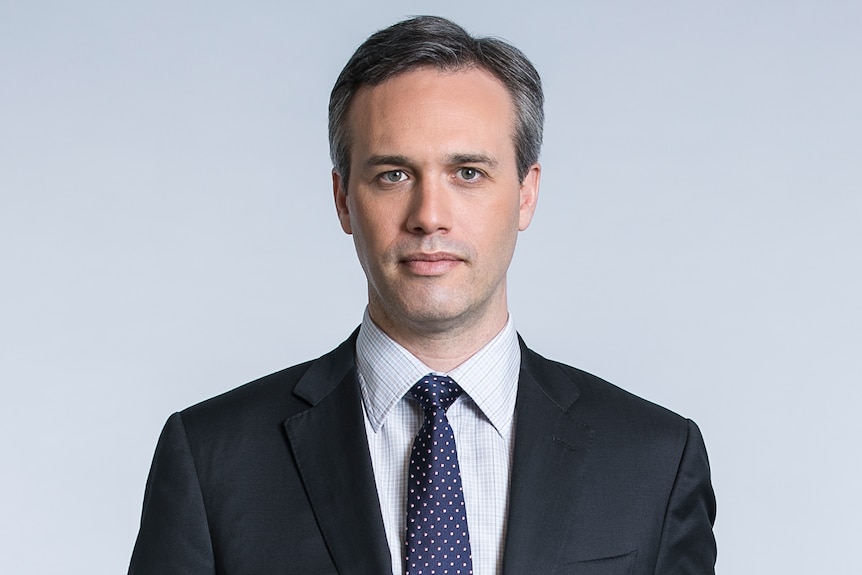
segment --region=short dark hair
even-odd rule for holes
[[[355,93],[363,86],[375,86],[399,74],[425,67],[456,71],[475,67],[487,71],[504,85],[513,100],[516,117],[514,140],[519,179],[523,180],[532,165],[537,163],[541,147],[544,116],[543,108],[544,98],[539,74],[523,53],[512,45],[495,38],[475,38],[455,23],[444,18],[431,16],[419,16],[395,24],[372,35],[356,50],[338,77],[331,93],[329,105],[329,133],[330,153],[334,168],[346,183],[349,178],[351,143],[347,118]]]

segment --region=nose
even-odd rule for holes
[[[453,209],[451,193],[453,192],[444,184],[432,178],[424,178],[416,183],[412,194],[406,226],[411,233],[420,234],[432,234],[438,232],[451,230]]]

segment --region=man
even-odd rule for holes
[[[361,327],[336,350],[316,360],[276,373],[171,416],[160,438],[146,490],[142,522],[129,573],[311,574],[454,573],[499,574],[712,574],[716,552],[712,531],[715,509],[705,448],[695,424],[581,371],[543,359],[519,342],[507,309],[506,274],[519,232],[529,225],[538,198],[543,99],[539,75],[520,51],[496,39],[475,39],[446,19],[422,17],[399,23],[370,37],[355,53],[336,82],[329,106],[334,199],[341,226],[353,239],[368,285],[368,305]]]

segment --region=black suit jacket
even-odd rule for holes
[[[368,449],[354,359],[355,334],[339,348],[317,360],[283,370],[173,415],[161,433],[146,488],[141,525],[128,573],[138,575],[206,574],[241,575],[302,574],[378,575],[389,573],[391,565]],[[695,424],[582,371],[544,359],[522,344],[522,362],[516,402],[515,442],[503,574],[658,575],[713,573],[716,551],[712,530],[715,508],[705,447]]]

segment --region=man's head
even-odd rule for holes
[[[329,131],[330,153],[334,168],[345,183],[349,181],[352,139],[348,118],[350,108],[357,91],[364,86],[376,86],[397,75],[425,67],[448,71],[455,71],[476,68],[484,70],[501,82],[508,91],[516,110],[516,124],[513,139],[517,155],[518,175],[522,180],[530,167],[537,162],[541,148],[544,116],[543,107],[544,100],[540,78],[534,67],[521,51],[505,42],[494,38],[474,38],[458,25],[444,18],[429,16],[420,16],[393,25],[372,35],[357,49],[340,74],[331,93],[329,107]]]
[[[396,25],[371,37],[356,53],[335,85],[330,125],[333,136],[333,192],[342,229],[353,236],[358,258],[368,280],[369,312],[376,324],[409,349],[408,339],[451,343],[460,338],[473,353],[504,326],[507,316],[506,274],[519,232],[529,226],[537,200],[540,169],[537,159],[541,137],[541,89],[535,70],[518,51],[498,41],[476,41],[447,20],[423,18]],[[513,61],[518,74],[505,67]]]

